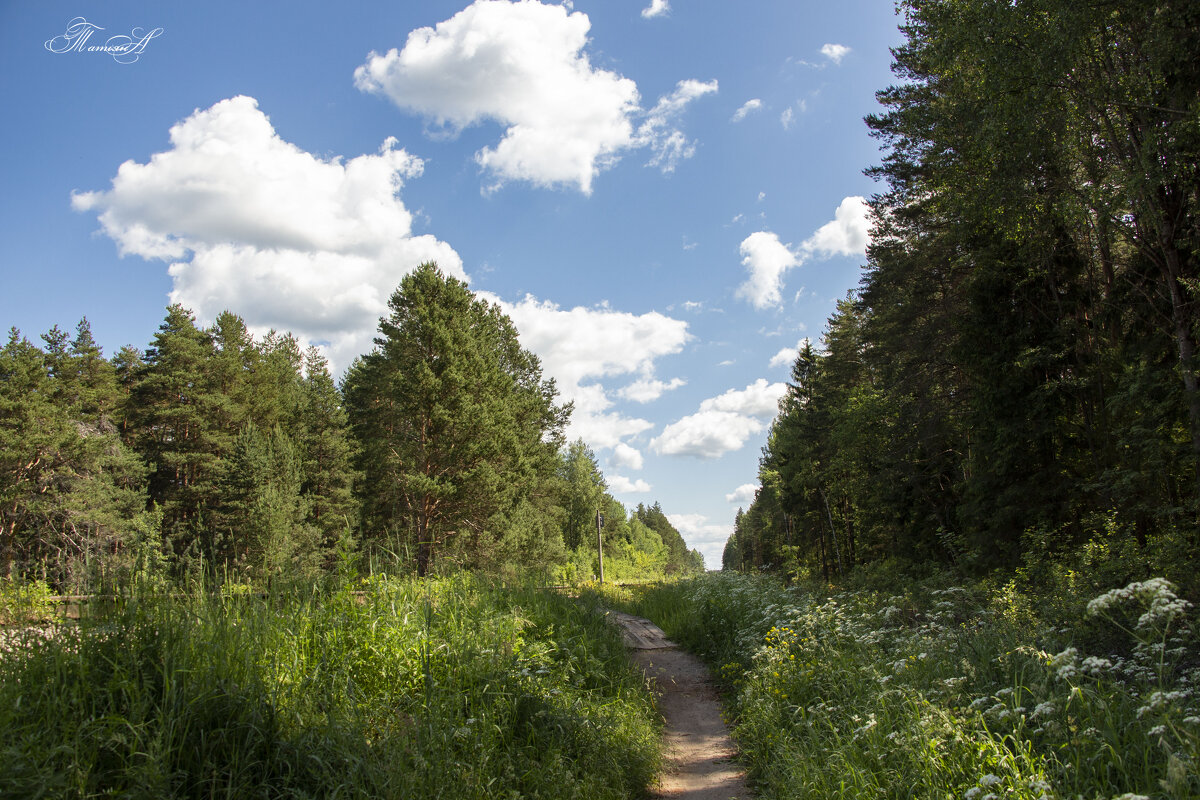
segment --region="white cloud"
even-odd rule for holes
[[[223,309],[234,309],[257,331],[272,327],[291,331],[307,341],[329,342],[329,356],[339,368],[356,355],[369,349],[378,319],[401,278],[421,261],[434,260],[447,273],[465,280],[460,257],[449,245],[429,235],[412,235],[412,216],[397,194],[406,179],[420,176],[423,164],[387,139],[378,153],[344,160],[319,158],[280,138],[253,98],[237,96],[196,112],[170,129],[171,149],[153,155],[146,164],[128,161],[120,166],[109,190],[73,194],[72,203],[76,210],[97,212],[104,232],[116,242],[119,252],[168,262],[173,284],[169,299],[193,309],[201,320],[211,320]]]
[[[782,348],[770,359],[768,367],[778,367],[782,366],[789,367],[793,364],[798,356],[800,351],[809,340],[806,336],[800,340],[795,348]]]
[[[606,307],[562,309],[554,303],[527,296],[518,303],[506,302],[486,293],[479,295],[498,303],[518,328],[522,346],[540,356],[546,377],[554,377],[562,397],[577,403],[567,434],[569,438],[581,437],[594,449],[612,448],[622,441],[652,428],[653,424],[643,419],[627,417],[608,410],[612,405],[607,392],[597,379],[634,375],[646,381],[652,381],[656,359],[679,352],[690,339],[686,323],[653,311],[638,316]]]
[[[668,14],[670,10],[668,0],[651,0],[651,5],[641,11],[642,18],[654,18]]]
[[[820,49],[821,54],[825,56],[836,65],[840,63],[845,56],[852,50],[848,47],[833,43],[826,43]]]
[[[762,99],[754,98],[749,100],[736,110],[731,119],[732,122],[739,122],[745,119],[750,113],[761,109],[763,105]]]
[[[612,492],[617,494],[640,493],[648,493],[652,489],[651,485],[642,479],[632,480],[627,477],[619,475],[605,477],[609,488]]]
[[[700,406],[700,411],[730,412],[766,420],[772,419],[777,413],[779,400],[786,394],[787,388],[785,383],[767,383],[766,379],[760,378],[742,390],[731,389],[716,397],[704,400]]]
[[[703,400],[697,412],[666,426],[661,435],[651,440],[650,447],[659,455],[678,455],[712,459],[742,448],[752,435],[762,432],[776,413],[779,399],[787,391],[784,383],[769,384],[762,378],[742,390],[730,390],[719,396]]]
[[[686,384],[685,380],[676,377],[667,382],[644,378],[636,381],[624,387],[618,391],[618,396],[624,399],[640,403],[646,403],[658,399],[663,393],[680,387]]]
[[[650,447],[661,455],[672,455],[689,456],[705,459],[715,459],[729,452],[740,449],[750,437],[764,429],[763,423],[756,419],[731,412],[717,411],[703,411],[683,418],[666,426],[660,435],[651,440]]]
[[[780,114],[780,122],[784,129],[789,129],[793,123],[794,119],[794,112],[792,108],[788,107]]]
[[[742,241],[740,248],[743,258],[742,262],[749,274],[746,281],[736,291],[737,296],[745,298],[759,309],[779,305],[781,298],[780,294],[784,272],[800,263],[796,255],[780,241],[776,234],[764,230],[751,234]]]
[[[679,161],[691,157],[695,151],[695,143],[687,138],[675,125],[687,105],[694,99],[719,90],[717,80],[706,82],[694,80],[685,80],[678,83],[674,92],[660,99],[641,125],[634,140],[636,146],[649,146],[653,154],[647,165],[659,167],[664,173],[673,172]]]
[[[506,128],[497,146],[478,150],[475,161],[495,179],[493,189],[512,179],[547,187],[575,184],[583,193],[590,193],[595,175],[616,163],[625,151],[643,146],[652,149],[652,163],[668,171],[694,151],[694,145],[672,123],[691,99],[716,89],[716,82],[684,81],[649,112],[642,111],[636,83],[608,70],[593,68],[585,51],[590,23],[588,16],[562,5],[548,5],[532,0],[478,0],[446,21],[411,31],[402,50],[392,49],[382,55],[373,51],[355,73],[355,85],[361,90],[385,95],[400,107],[422,114],[453,134],[468,126],[491,119]],[[645,118],[635,133],[635,119]]]
[[[743,505],[747,505],[753,501],[756,495],[758,488],[757,484],[743,484],[735,489],[733,492],[725,495],[726,501],[732,504]]]
[[[699,550],[704,557],[707,569],[720,569],[725,543],[733,532],[733,525],[710,523],[705,515],[698,514],[669,514],[668,519],[681,534],[689,548]]]
[[[864,198],[860,196],[851,196],[843,199],[835,213],[835,219],[825,224],[800,246],[803,253],[826,257],[837,255],[849,256],[864,255],[869,241],[870,227],[870,210]]]
[[[641,470],[644,465],[644,458],[641,452],[635,448],[622,442],[615,446],[609,460],[612,466],[616,468],[626,468],[634,470]]]
[[[740,249],[748,276],[735,293],[759,309],[780,305],[784,274],[790,269],[805,263],[813,257],[852,256],[864,254],[870,238],[870,210],[863,196],[851,196],[843,199],[836,210],[834,220],[823,225],[795,249],[783,244],[775,233],[767,231],[756,231],[741,242]]]

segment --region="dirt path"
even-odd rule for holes
[[[721,718],[721,707],[707,668],[695,657],[683,651],[649,620],[610,610],[607,617],[620,627],[632,656],[652,681],[659,699],[659,709],[666,721],[667,767],[654,791],[656,797],[690,800],[725,800],[752,797],[745,780],[745,773],[731,759],[735,752],[726,726]]]

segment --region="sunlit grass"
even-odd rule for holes
[[[267,600],[251,596],[131,603],[119,615],[13,645],[0,661],[0,796],[9,797],[448,797],[619,798],[639,795],[656,771],[658,740],[651,699],[627,660],[617,635],[586,607],[545,591],[493,588],[466,577],[426,581],[375,578],[331,594],[319,592]]]

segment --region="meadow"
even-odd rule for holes
[[[630,665],[618,636],[590,606],[544,590],[503,588],[464,575],[430,580],[377,576],[345,582],[339,587],[278,592],[268,597],[236,591],[182,598],[127,599],[115,613],[52,629],[36,625],[8,635],[0,666],[0,797],[263,798],[621,798],[641,795],[659,765],[657,718],[643,679]]]
[[[727,688],[735,738],[762,798],[950,798],[966,800],[1131,800],[1200,798],[1200,696],[1200,647],[1196,641],[1194,608],[1164,579],[1151,579],[1092,594],[1082,576],[1067,571],[1050,583],[1031,583],[1015,577],[967,582],[944,575],[908,580],[897,570],[880,586],[834,591],[785,586],[775,578],[726,572],[658,586],[609,591],[607,601],[656,621],[672,638],[705,657]]]

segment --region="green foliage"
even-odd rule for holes
[[[356,361],[347,374],[344,391],[364,477],[366,536],[414,551],[416,571],[424,576],[452,536],[468,540],[463,549],[472,554],[488,547],[487,521],[520,505],[556,467],[555,457],[570,407],[556,407],[554,382],[542,380],[539,360],[520,346],[513,323],[495,306],[474,297],[463,282],[443,275],[433,264],[424,264],[405,277],[389,302],[390,314],[381,320],[376,350]]]
[[[112,620],[9,641],[0,655],[0,750],[5,757],[0,796],[292,797],[623,798],[642,793],[658,766],[658,733],[647,689],[628,661],[618,636],[596,613],[560,596],[534,590],[498,590],[468,579],[415,581],[377,578],[334,592],[263,598],[228,592],[218,599],[133,602]]]
[[[47,622],[52,618],[54,609],[51,600],[52,594],[46,582],[41,580],[28,581],[9,578],[0,578],[0,625],[39,623]]]
[[[867,172],[887,184],[872,202],[874,228],[862,285],[831,317],[820,349],[807,349],[797,358],[788,397],[763,455],[758,498],[743,517],[731,565],[839,580],[855,565],[892,558],[957,564],[979,572],[1021,565],[1031,532],[1059,552],[1077,546],[1104,530],[1096,512],[1113,513],[1118,528],[1147,552],[1168,547],[1194,567],[1200,555],[1200,376],[1196,354],[1200,333],[1195,275],[1200,271],[1200,171],[1200,71],[1193,53],[1200,44],[1200,18],[1193,3],[1081,4],[1065,0],[1013,3],[940,1],[899,3],[905,42],[894,50],[897,84],[879,93],[882,110],[866,121],[884,147],[883,163]]]
[[[657,505],[632,518],[607,492],[594,455],[581,440],[562,450],[561,431],[570,408],[556,406],[553,381],[542,381],[538,360],[520,347],[512,322],[428,264],[399,287],[379,351],[351,368],[342,392],[335,384],[326,359],[315,346],[302,354],[293,335],[272,331],[257,341],[240,316],[226,310],[205,330],[186,309],[172,305],[146,353],[127,346],[106,362],[84,318],[73,339],[57,327],[43,335],[44,350],[12,330],[0,358],[0,575],[39,576],[60,592],[122,594],[171,584],[271,586],[310,582],[322,573],[398,569],[447,573],[473,568],[515,582],[539,576],[545,581],[584,581],[595,575],[594,512],[606,509],[605,549],[614,577],[641,581],[700,569],[699,553],[690,551]]]
[[[66,335],[56,329],[45,336],[49,351],[42,352],[13,330],[0,355],[0,575],[39,575],[60,589],[79,591],[86,586],[105,591],[128,578],[135,556],[158,521],[156,515],[146,510],[145,466],[120,440],[110,415],[117,390],[113,373],[98,366],[99,351],[91,341],[85,319],[73,347],[67,348]]]
[[[781,586],[775,579],[729,574],[634,590],[627,607],[658,622],[670,636],[703,654],[732,689],[735,737],[763,797],[957,797],[981,800],[986,796],[1025,798],[1147,796],[1187,799],[1200,791],[1200,707],[1189,689],[1198,678],[1194,609],[1163,579],[1140,581],[1093,596],[1064,595],[1021,578],[961,585],[940,574],[919,582],[891,573],[886,591],[867,587],[835,594]]]
[[[594,540],[596,532],[596,515],[602,508],[607,488],[594,453],[580,438],[569,445],[560,462],[559,473],[562,483],[560,504],[567,514],[563,531],[563,541],[567,548],[576,549]]]

